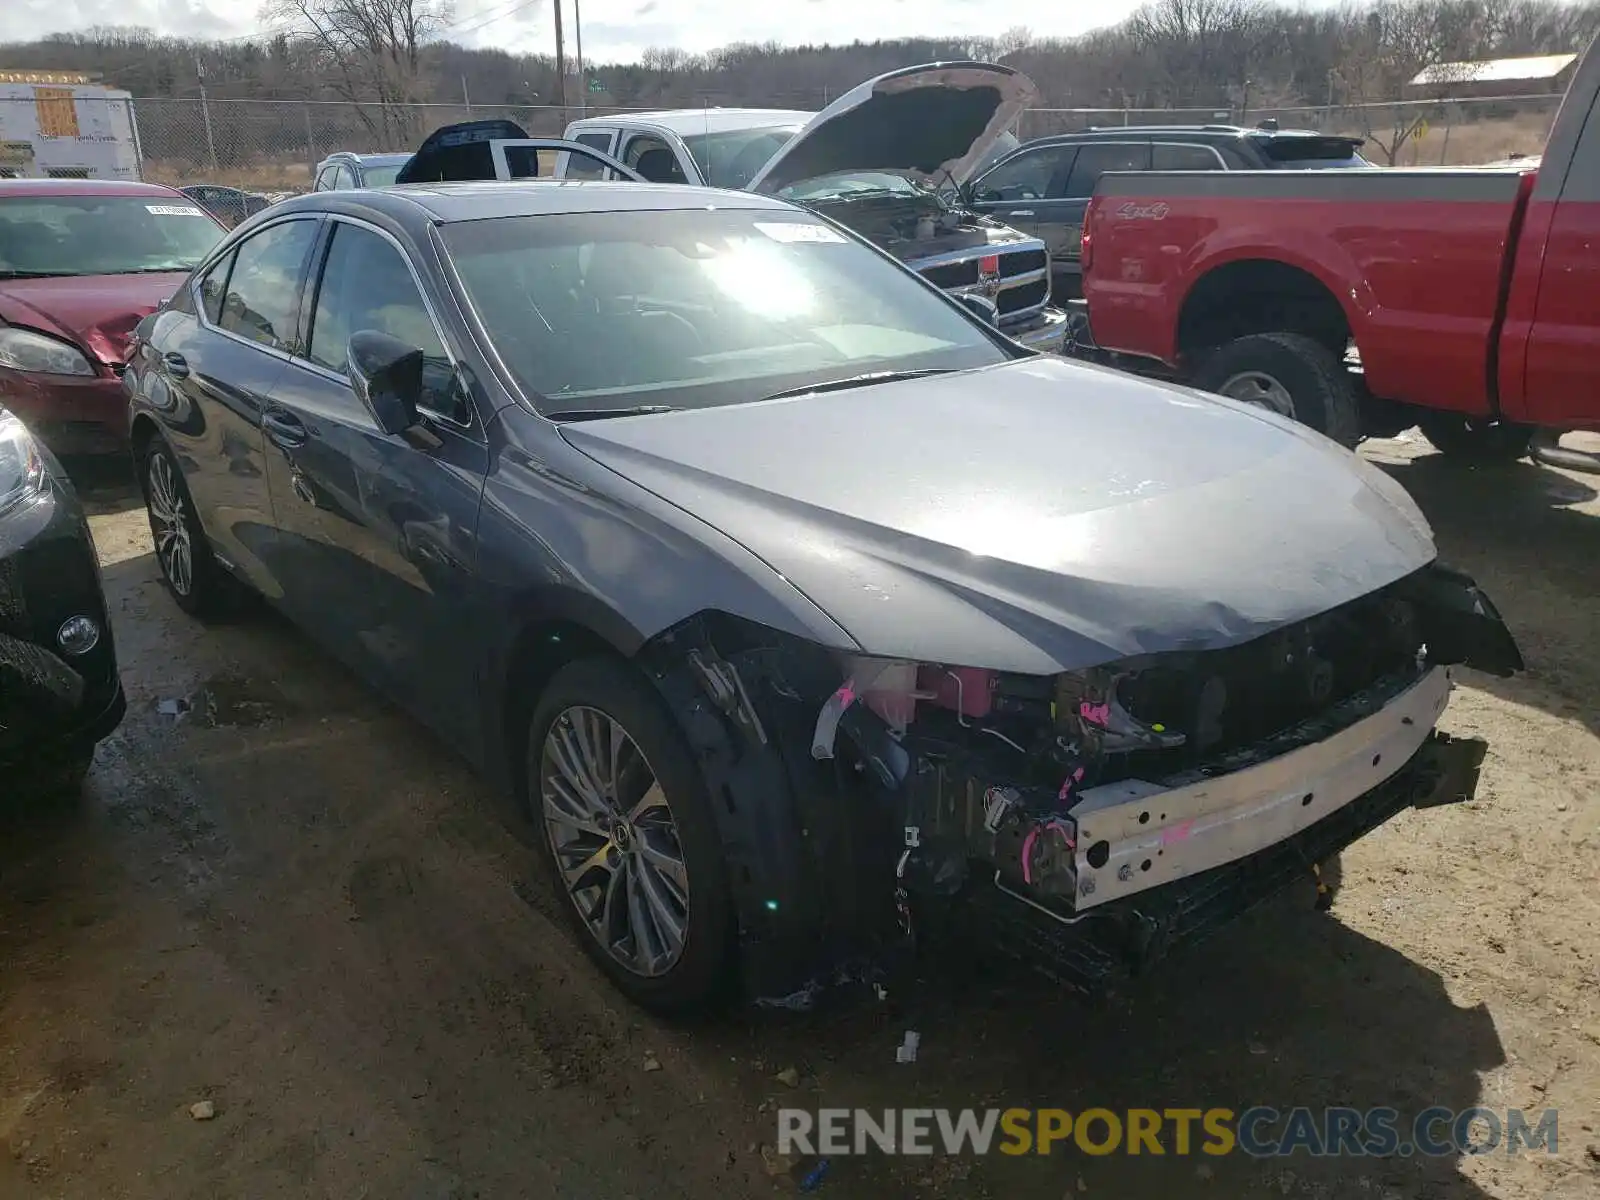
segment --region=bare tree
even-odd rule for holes
[[[416,142],[417,126],[410,106],[428,96],[423,61],[423,44],[447,28],[453,11],[447,0],[267,0],[262,16],[277,22],[291,38],[303,39],[313,48],[334,92],[354,104],[364,126],[386,148],[408,147]]]

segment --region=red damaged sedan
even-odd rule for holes
[[[68,455],[123,451],[126,445],[126,400],[120,381],[130,337],[137,322],[171,297],[193,267],[221,237],[224,229],[209,214],[174,188],[115,180],[0,180],[0,403],[18,415],[55,453]]]

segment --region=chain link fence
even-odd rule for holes
[[[509,118],[535,136],[559,136],[573,118],[641,110],[617,106],[524,106],[177,99],[100,100],[80,97],[72,107],[48,113],[31,99],[0,99],[0,173],[66,176],[111,173],[72,158],[106,154],[114,141],[127,162],[117,172],[177,186],[206,182],[272,194],[309,190],[315,164],[334,151],[408,151],[439,126],[470,119]],[[1216,123],[1253,124],[1270,117],[1284,125],[1367,136],[1369,158],[1386,165],[1481,163],[1539,154],[1560,99],[1552,95],[1498,98],[1425,100],[1362,106],[1253,108],[1247,113],[1221,108],[1146,109],[1036,108],[1023,113],[1015,131],[1023,140],[1095,126]],[[773,104],[773,97],[758,97],[749,102]]]

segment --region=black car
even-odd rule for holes
[[[223,185],[207,184],[181,186],[180,191],[198,204],[224,225],[230,228],[270,206],[271,201],[267,196]]]
[[[10,797],[43,790],[75,787],[87,772],[97,742],[114,730],[124,715],[125,705],[96,553],[84,513],[68,478],[55,459],[10,412],[0,406],[0,794]]]
[[[326,192],[287,200],[226,237],[165,309],[141,322],[125,379],[158,559],[179,605],[198,614],[227,599],[229,581],[251,586],[525,803],[567,912],[591,956],[637,1001],[670,1008],[703,1001],[739,970],[754,996],[796,1004],[849,963],[898,947],[934,911],[970,916],[991,941],[1095,979],[1212,928],[1424,796],[1470,794],[1474,749],[1433,735],[1457,660],[1508,673],[1521,665],[1508,632],[1471,580],[1438,567],[1428,525],[1397,483],[1330,442],[1270,413],[1030,351],[841,224],[777,198],[680,185],[530,180]],[[493,145],[464,138],[437,147],[441,156],[487,155]]]
[[[1282,130],[1270,121],[1255,129],[1224,125],[1129,126],[1091,129],[1028,141],[965,187],[968,205],[1046,242],[1052,261],[1052,295],[1058,304],[1082,296],[1080,247],[1083,216],[1101,175],[1111,172],[1335,169],[1371,166],[1359,153],[1364,139],[1300,130]]]

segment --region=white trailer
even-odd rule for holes
[[[95,84],[88,76],[68,72],[0,71],[0,178],[82,178],[140,180],[140,149],[131,93]]]

